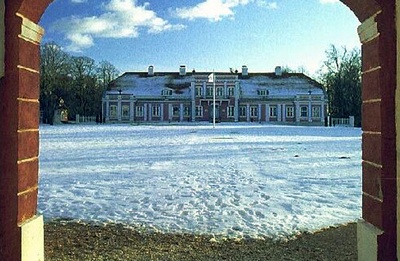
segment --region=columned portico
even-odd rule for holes
[[[160,121],[162,122],[164,119],[164,103],[161,103],[160,106]],[[158,106],[157,104],[156,106]]]
[[[117,111],[117,117],[119,122],[121,122],[122,118],[122,96],[120,95],[118,95]]]
[[[106,95],[105,100],[105,112],[104,110],[106,122],[108,122],[110,118],[109,119],[110,111],[109,113],[110,104],[109,97],[110,96]]]
[[[130,101],[130,121],[133,122],[134,122],[135,108],[135,101],[133,96],[131,96]]]
[[[295,102],[295,113],[296,123],[299,123],[300,121],[300,102],[298,101],[298,97],[297,95]]]
[[[277,106],[277,121],[280,122],[282,121],[282,106],[283,105],[279,104]]]
[[[184,106],[181,102],[179,112],[179,121],[182,122],[183,122],[184,118]]]
[[[311,122],[312,122],[312,107],[311,92],[309,96],[308,107],[308,121]]]
[[[235,99],[234,100],[235,104],[234,109],[234,121],[237,122],[239,121],[239,100],[240,90],[240,86],[238,81],[235,82],[234,95]]]
[[[146,103],[144,103],[143,108],[144,106],[143,111],[143,113],[144,121],[148,121],[148,104]]]
[[[250,104],[246,104],[246,121],[249,122],[250,122]]]
[[[266,104],[265,113],[265,121],[268,122],[270,121],[270,105],[268,104]]]

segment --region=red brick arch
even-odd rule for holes
[[[0,80],[0,260],[27,260],[26,255],[41,257],[40,250],[31,249],[24,245],[29,237],[29,228],[39,223],[36,216],[38,185],[39,109],[39,48],[41,29],[35,26],[52,0],[4,0],[5,10],[5,68],[4,75]],[[365,257],[381,260],[397,260],[397,195],[395,93],[396,87],[396,60],[397,56],[396,47],[395,0],[342,0],[354,13],[362,24],[359,31],[362,42],[363,72],[363,203],[362,219],[359,226],[359,256],[362,261]]]

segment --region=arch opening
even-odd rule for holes
[[[396,258],[396,209],[397,205],[396,194],[396,185],[392,183],[396,178],[396,132],[394,115],[395,107],[394,94],[396,83],[396,65],[393,59],[396,55],[395,24],[393,20],[395,16],[395,1],[378,2],[372,1],[365,2],[347,0],[342,2],[352,9],[364,26],[363,47],[363,132],[363,219],[377,228],[382,233],[374,235],[376,244],[375,254],[381,261]],[[20,226],[36,214],[37,190],[23,190],[22,186],[31,186],[37,184],[38,144],[38,116],[28,117],[23,115],[34,115],[39,108],[35,101],[38,96],[37,87],[33,90],[28,87],[27,81],[38,86],[38,53],[37,38],[20,39],[20,29],[24,19],[14,14],[18,13],[36,23],[51,1],[20,0],[6,3],[6,34],[11,37],[6,38],[5,75],[0,87],[0,96],[3,102],[4,113],[0,118],[1,122],[5,122],[7,127],[2,129],[4,136],[0,139],[2,147],[12,148],[7,155],[2,151],[0,164],[4,173],[1,186],[11,185],[9,189],[2,191],[0,208],[9,210],[1,220],[3,236],[8,235],[11,239],[7,243],[2,240],[2,249],[6,256],[17,256],[21,253],[20,242]],[[24,171],[34,173],[28,177],[23,179]],[[381,148],[378,154],[371,153],[375,147]],[[4,87],[15,86],[16,82],[18,87],[12,90]],[[385,200],[381,200],[382,194],[374,195],[385,192]],[[11,217],[16,217],[18,224],[12,224],[15,219]],[[19,193],[15,192],[22,189]]]

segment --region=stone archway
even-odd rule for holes
[[[0,214],[0,260],[43,260],[43,219],[37,215],[39,127],[39,45],[43,31],[37,24],[41,16],[52,0],[3,0],[0,6],[0,12],[5,23],[5,37],[0,27],[0,42],[5,42],[5,47],[0,49],[5,50],[4,74],[0,65]],[[362,44],[363,72],[363,202],[362,219],[359,223],[358,232],[359,260],[397,260],[397,218],[396,119],[395,115],[397,74],[396,57],[396,0],[340,0],[351,9],[362,23],[359,29],[359,33]]]

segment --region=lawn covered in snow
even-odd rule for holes
[[[119,222],[130,225],[144,225],[164,231],[218,234],[232,237],[251,236],[286,237],[302,231],[312,231],[325,227],[357,220],[361,215],[361,130],[356,128],[341,128],[282,126],[251,124],[218,124],[214,130],[210,124],[153,126],[145,125],[76,125],[40,126],[40,152],[39,211],[48,219],[60,217],[105,222]]]

